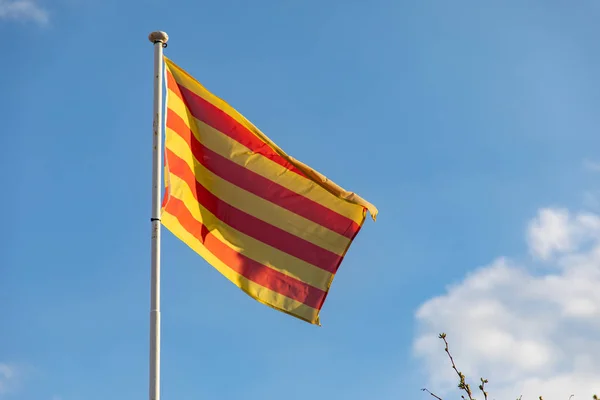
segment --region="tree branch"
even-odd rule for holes
[[[445,350],[451,362],[453,368],[459,377],[460,381],[458,387],[460,389],[465,391],[468,396],[468,400],[474,400],[470,386],[466,383],[464,374],[458,370],[451,354],[449,351],[449,345],[446,339],[446,333],[440,333],[439,338],[443,340],[445,345]],[[487,399],[487,394],[486,397]]]
[[[430,391],[426,388],[425,388],[421,389],[421,390],[428,393],[432,396],[438,400],[443,400],[443,399]]]

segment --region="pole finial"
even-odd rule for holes
[[[149,40],[154,44],[158,43],[162,43],[165,48],[169,38],[167,33],[162,31],[155,31],[151,33],[150,33],[148,37]]]

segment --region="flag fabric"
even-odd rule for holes
[[[357,195],[346,191],[306,165],[289,156],[249,121],[225,102],[211,93],[189,74],[165,57],[166,74],[165,191],[161,220],[163,225],[233,283],[257,301],[311,323],[320,325],[319,314],[338,268],[349,247],[363,225],[367,212],[375,219],[378,209]]]

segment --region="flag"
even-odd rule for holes
[[[357,195],[344,190],[313,169],[289,156],[256,127],[224,101],[212,94],[195,79],[165,56],[167,91],[166,106],[165,159],[165,191],[161,219],[163,225],[233,283],[257,301],[313,324],[320,325],[319,314],[338,268],[349,247],[363,225],[368,210],[375,220],[378,209]]]

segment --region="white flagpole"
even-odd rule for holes
[[[153,151],[152,174],[152,199],[151,222],[151,300],[150,323],[149,400],[160,400],[160,252],[161,224],[160,220],[161,202],[162,157],[163,113],[163,50],[168,40],[168,35],[164,32],[156,31],[149,34],[149,40],[154,44],[154,91],[153,114]]]

